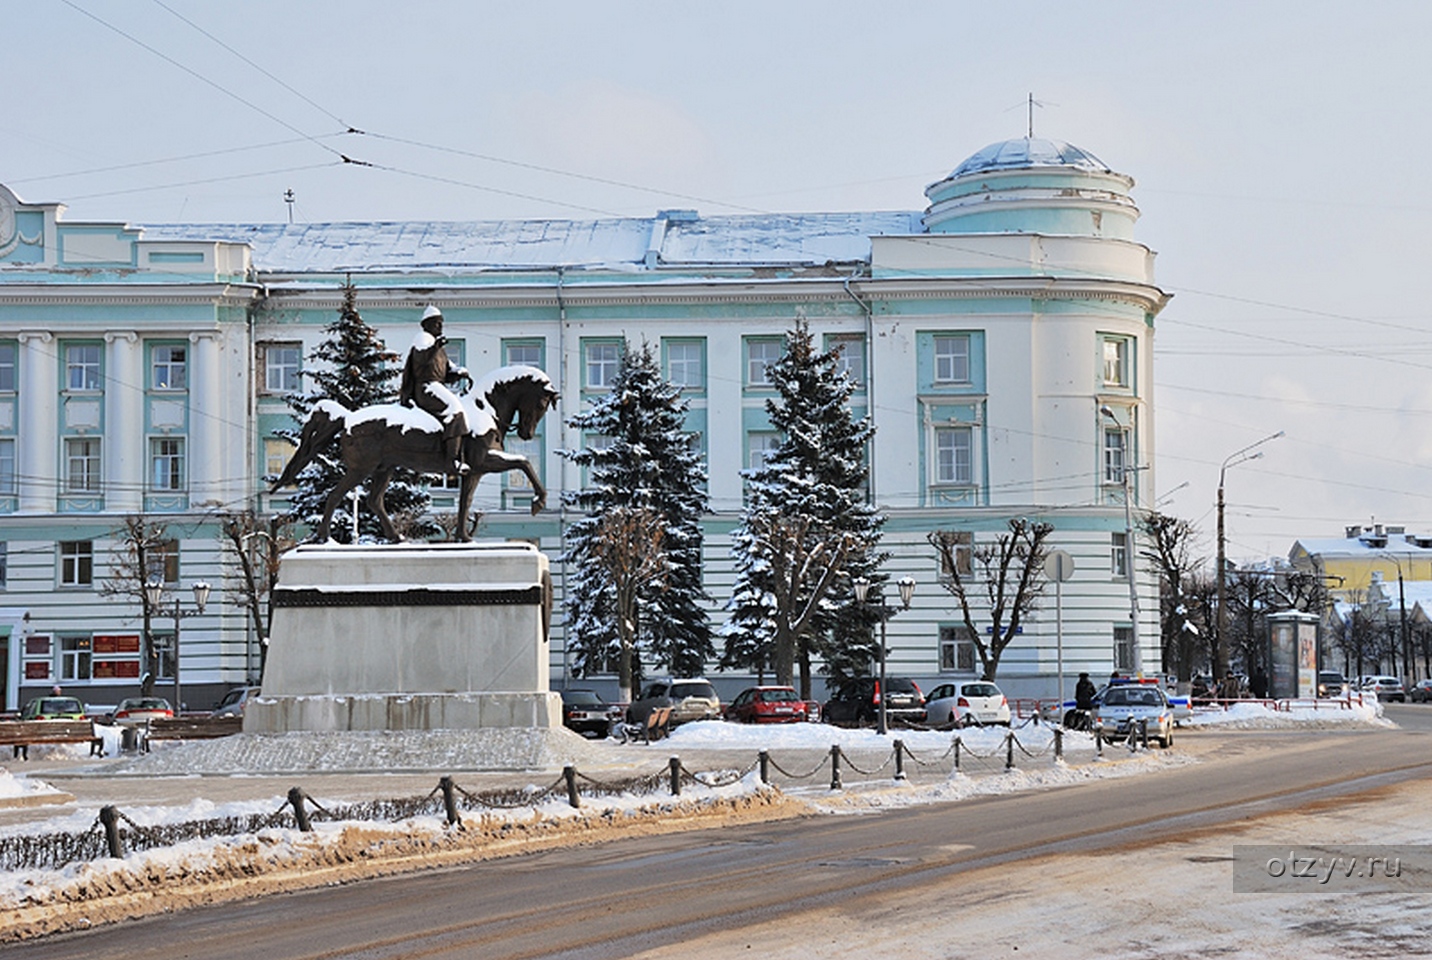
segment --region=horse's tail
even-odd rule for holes
[[[323,401],[316,406],[302,428],[298,447],[281,475],[270,488],[270,493],[277,492],[280,488],[296,484],[299,473],[344,429],[347,410],[334,401]]]

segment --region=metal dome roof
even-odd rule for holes
[[[1000,170],[1047,166],[1064,166],[1099,172],[1113,172],[1101,161],[1089,152],[1065,142],[1038,138],[1025,137],[998,142],[987,146],[962,162],[950,175],[951,179],[987,170]]]

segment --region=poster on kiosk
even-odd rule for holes
[[[1270,696],[1279,699],[1290,698],[1315,697],[1317,688],[1317,618],[1310,614],[1288,611],[1268,616],[1269,635]]]

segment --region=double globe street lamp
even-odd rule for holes
[[[180,669],[180,624],[183,617],[203,615],[212,588],[207,582],[195,581],[192,586],[196,608],[187,610],[182,608],[179,596],[175,594],[173,607],[174,629],[172,659],[174,690],[174,709],[176,717],[182,709]],[[157,580],[150,580],[143,587],[148,606],[152,610],[158,610],[164,591],[164,584]]]
[[[892,614],[882,594],[870,602],[880,607],[880,632],[878,733],[884,735],[888,733],[885,690],[886,690],[886,662],[887,658],[886,623]],[[908,610],[914,593],[916,582],[912,577],[907,576],[899,579],[897,585],[903,609]],[[864,605],[867,601],[872,583],[866,576],[853,579],[852,584],[857,601]]]

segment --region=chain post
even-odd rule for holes
[[[301,832],[312,832],[312,826],[307,812],[304,805],[304,794],[302,788],[295,786],[288,791],[287,797],[294,810],[297,825]]]
[[[124,855],[123,848],[118,826],[119,815],[117,809],[111,805],[102,806],[99,812],[99,818],[104,828],[108,848],[109,856],[116,859],[122,859]]]
[[[1014,738],[1011,731],[1006,738],[1006,764],[1005,769],[1010,770],[1014,768]]]
[[[960,770],[962,739],[957,735],[954,741],[954,771],[959,772]]]
[[[568,765],[563,768],[563,775],[566,785],[569,805],[574,808],[580,808],[580,799],[577,788],[576,777],[576,770],[574,766]]]
[[[454,783],[451,776],[443,776],[438,783],[442,792],[447,824],[452,825],[460,824],[461,820],[456,801]]]
[[[897,781],[906,779],[903,763],[904,745],[902,740],[897,739],[893,742],[895,757],[895,778]]]
[[[679,757],[672,756],[669,760],[670,782],[670,792],[672,796],[679,796],[681,791],[680,781],[681,763]]]
[[[1053,730],[1054,758],[1056,762],[1063,760],[1062,729],[1056,726]]]
[[[758,755],[759,763],[759,774],[762,784],[770,784],[769,773],[769,753],[765,750],[761,750]]]
[[[832,769],[831,790],[838,790],[842,789],[840,766],[840,761],[841,751],[839,745],[832,745],[830,753]]]

